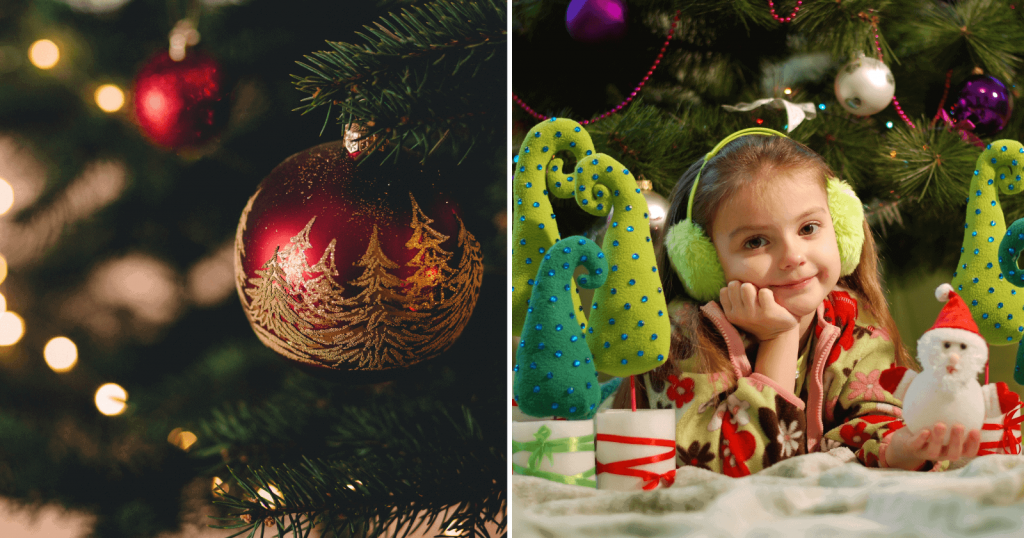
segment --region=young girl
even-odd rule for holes
[[[637,407],[676,408],[677,466],[694,465],[737,477],[752,473],[795,455],[847,445],[864,465],[919,470],[938,469],[963,456],[976,455],[981,432],[954,425],[948,446],[941,445],[947,426],[941,423],[912,435],[901,426],[901,401],[892,395],[906,368],[913,366],[888,309],[879,280],[876,248],[866,221],[855,215],[850,226],[860,246],[858,225],[864,230],[859,259],[855,253],[843,268],[829,200],[828,178],[835,176],[823,159],[805,146],[773,131],[761,130],[756,134],[741,135],[692,165],[675,187],[666,221],[666,239],[659,238],[659,265],[675,269],[660,271],[673,325],[671,353],[664,366],[637,378]],[[700,282],[683,283],[678,265],[697,262],[668,255],[688,216],[710,241],[727,283],[713,300],[695,301]],[[631,391],[625,382],[612,405],[629,409]],[[839,230],[846,247],[850,230]]]

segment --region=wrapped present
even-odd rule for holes
[[[629,410],[609,409],[598,413],[595,417],[597,446],[596,451],[597,488],[624,491],[644,489],[651,490],[660,487],[668,487],[673,484],[676,470],[675,463],[676,446],[675,442],[676,422],[674,409],[644,409],[633,411]]]
[[[1004,381],[985,385],[983,389],[986,403],[986,415],[981,434],[981,443],[978,455],[997,454],[1021,454],[1021,424],[1024,419],[1021,414],[1022,403],[1019,396],[1010,390]]]
[[[512,453],[513,473],[538,477],[562,483],[594,488],[596,484],[594,477],[596,471],[595,467],[594,420],[541,420],[526,422],[512,422]]]

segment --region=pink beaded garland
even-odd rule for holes
[[[626,106],[633,100],[657,68],[661,61],[678,24],[680,11],[679,13],[678,9],[673,19],[671,28],[654,62],[651,67],[643,78],[624,101],[610,110],[594,118],[580,122],[583,126],[596,122],[622,110]],[[513,102],[519,106],[532,117],[538,120],[544,120],[549,118],[538,113],[526,104],[523,100],[513,93]]]
[[[796,6],[791,14],[787,17],[780,17],[776,14],[773,0],[769,0],[770,11],[773,18],[777,21],[781,23],[787,23],[792,21],[795,17],[800,9],[802,4],[802,0],[798,0]]]

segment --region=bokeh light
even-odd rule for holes
[[[32,64],[41,69],[49,69],[55,66],[58,62],[60,57],[60,53],[59,49],[55,43],[47,39],[42,39],[35,42],[30,46],[29,53],[29,58]]]
[[[168,442],[176,446],[184,451],[188,451],[198,440],[197,436],[193,432],[182,430],[182,428],[174,428],[170,433],[168,437]]]
[[[21,339],[24,334],[25,329],[24,320],[14,312],[6,311],[0,314],[0,346],[8,346],[16,344]]]
[[[125,102],[125,97],[123,92],[118,86],[111,84],[105,84],[96,89],[95,96],[95,100],[98,107],[105,112],[112,113],[121,109]]]
[[[99,411],[103,414],[109,416],[120,415],[126,409],[127,393],[124,388],[115,383],[108,383],[99,387],[95,394],[95,403]]]
[[[14,204],[14,191],[12,186],[4,179],[0,178],[0,216],[8,212]]]
[[[274,503],[274,495],[278,498],[282,497],[281,491],[272,484],[268,486],[273,493],[273,494],[262,488],[257,491],[258,496],[262,498],[269,509],[273,509],[277,506]]]
[[[5,312],[6,310],[7,302],[6,304],[6,299],[1,293],[0,295],[0,313]]]
[[[55,372],[60,373],[69,371],[74,367],[77,362],[78,354],[77,346],[67,337],[60,336],[51,339],[44,347],[44,358],[48,366]]]
[[[0,255],[0,284],[5,280],[8,273],[8,266],[6,258],[2,255]]]
[[[230,490],[230,485],[218,477],[214,476],[212,480],[211,489],[214,495],[221,496],[229,492]]]

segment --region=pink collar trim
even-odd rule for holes
[[[838,327],[824,320],[824,300],[816,310],[817,324],[823,329],[815,345],[808,385],[808,401],[805,409],[807,430],[807,451],[813,452],[818,450],[823,434],[823,375],[827,357],[841,331]],[[710,301],[700,308],[712,321],[724,338],[736,378],[751,376],[752,369],[744,347],[742,338],[737,330],[726,318],[724,313],[716,301]]]

